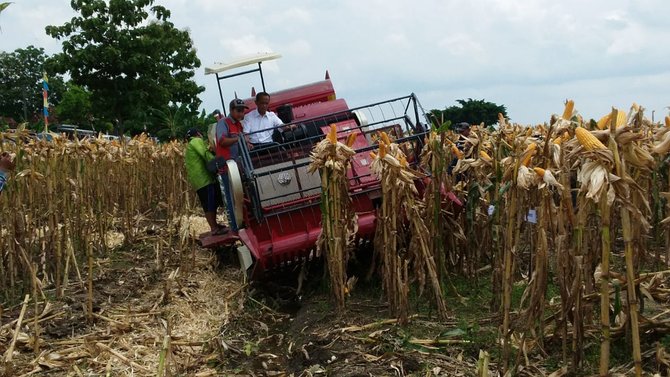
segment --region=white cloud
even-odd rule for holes
[[[276,90],[323,79],[324,70],[329,70],[339,97],[356,106],[388,97],[416,92],[426,109],[450,107],[457,98],[480,98],[506,105],[512,119],[530,123],[546,121],[552,112],[559,112],[565,98],[574,98],[581,113],[601,115],[614,105],[624,107],[635,101],[658,113],[670,104],[667,92],[670,82],[670,49],[665,47],[670,36],[667,20],[670,4],[667,0],[525,0],[420,0],[413,2],[394,0],[296,0],[289,3],[266,0],[239,2],[212,0],[156,0],[173,12],[171,19],[178,28],[189,28],[203,66],[260,51],[275,51],[284,54],[281,60],[263,63],[267,89]],[[67,0],[17,0],[0,17],[0,50],[10,51],[31,44],[43,47],[50,53],[59,51],[59,43],[44,34],[44,26],[62,24],[74,15]],[[207,89],[202,95],[203,105],[208,110],[221,106],[216,81],[200,68],[194,78]],[[255,77],[233,79],[223,86],[227,99],[233,92],[248,93],[251,86],[261,87]]]
[[[481,59],[485,58],[485,51],[481,44],[475,40],[469,35],[460,33],[449,36],[441,40],[438,44],[439,47],[445,49],[444,53],[457,57],[463,57],[475,59]]]

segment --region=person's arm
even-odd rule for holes
[[[225,147],[227,147],[233,145],[238,142],[238,137],[237,135],[233,136],[232,135],[229,137],[222,136],[219,140],[219,144]]]
[[[230,146],[237,142],[238,138],[236,133],[234,134],[230,133],[228,125],[225,120],[221,120],[222,123],[217,125],[217,145],[222,145],[220,146],[226,147]]]
[[[284,125],[283,121],[275,114],[277,113],[272,113],[272,117],[273,127],[278,127]],[[285,131],[294,129],[297,127],[296,124],[290,124],[283,127],[279,131],[283,130]]]
[[[195,152],[205,161],[209,161],[214,158],[214,156],[212,152],[208,149],[208,146],[206,142],[201,138],[194,138],[191,142]]]
[[[247,150],[251,150],[255,147],[251,141],[250,136],[249,134],[251,129],[250,121],[246,116],[245,118],[242,122],[242,133],[247,146]]]
[[[3,190],[7,179],[6,172],[14,170],[15,166],[12,156],[7,153],[8,152],[3,152],[0,156],[0,194]]]

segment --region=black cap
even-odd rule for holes
[[[190,138],[189,139],[196,136],[201,135],[201,133],[198,129],[194,128],[190,128],[186,133],[186,138]]]
[[[457,123],[454,127],[454,130],[459,133],[464,131],[465,130],[470,128],[470,124],[466,122],[459,122],[461,123]]]
[[[236,98],[231,101],[229,106],[231,109],[234,108],[243,108],[247,109],[249,108],[242,99]]]

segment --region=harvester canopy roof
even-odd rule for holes
[[[265,52],[252,55],[241,57],[228,62],[223,62],[217,63],[213,66],[205,67],[205,75],[219,73],[224,71],[270,60],[274,60],[280,58],[282,54],[271,52]]]

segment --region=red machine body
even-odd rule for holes
[[[332,101],[336,99],[335,91],[330,79],[320,81],[284,90],[277,91],[271,93],[272,100],[269,108],[272,112],[282,105],[291,104],[294,108],[315,103]],[[256,108],[254,96],[244,100],[251,111]]]
[[[410,95],[351,109],[343,99],[337,99],[330,79],[315,83],[271,93],[271,109],[276,111],[283,106],[290,106],[292,129],[287,131],[282,127],[278,127],[273,137],[275,142],[249,151],[245,143],[240,143],[240,180],[244,196],[243,203],[236,203],[243,215],[238,236],[201,237],[202,246],[215,247],[237,243],[240,259],[253,280],[259,278],[265,273],[290,266],[315,257],[315,246],[321,230],[321,182],[318,172],[309,174],[310,154],[314,146],[325,137],[332,125],[336,126],[338,139],[343,142],[353,133],[357,135],[353,145],[355,152],[348,174],[351,200],[358,217],[358,240],[371,239],[375,234],[376,211],[381,195],[379,182],[370,170],[370,151],[375,150],[379,130],[386,130],[408,154],[408,161],[417,161],[426,132],[425,115],[415,96]],[[245,99],[250,108],[255,108],[254,98]]]

